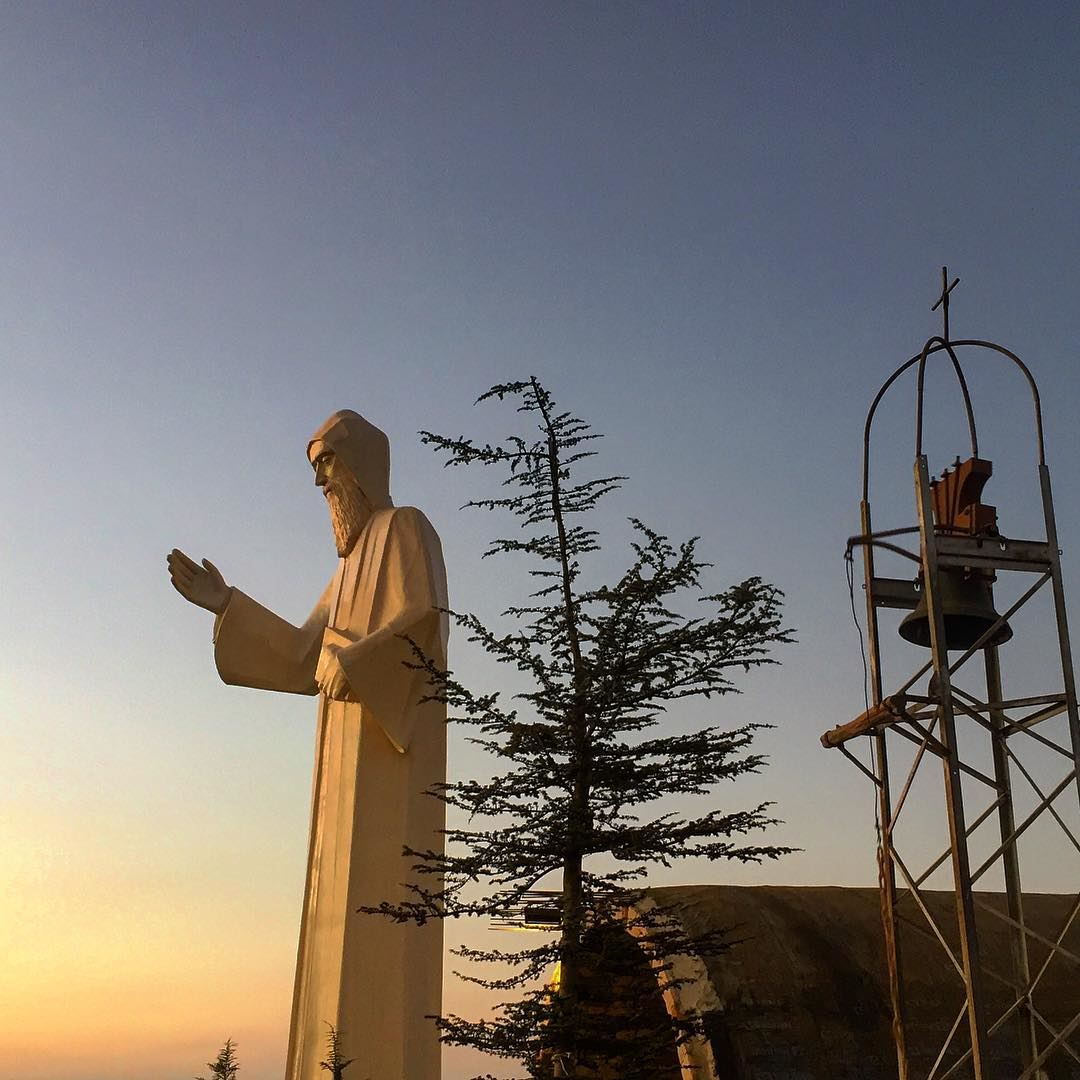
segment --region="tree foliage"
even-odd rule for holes
[[[236,1054],[236,1045],[231,1038],[227,1038],[215,1061],[206,1063],[211,1073],[209,1078],[200,1077],[195,1080],[235,1080],[239,1068],[239,1064]]]
[[[477,401],[513,401],[524,431],[495,444],[421,432],[449,466],[487,465],[502,474],[500,492],[467,505],[511,515],[520,529],[493,542],[484,556],[523,556],[532,587],[526,599],[506,612],[509,630],[496,631],[471,614],[451,613],[459,628],[528,687],[514,696],[471,690],[418,652],[436,695],[495,763],[493,776],[446,783],[435,792],[464,822],[446,829],[446,852],[408,851],[427,876],[405,903],[373,909],[402,921],[465,915],[504,917],[529,902],[529,893],[553,874],[561,880],[558,927],[533,945],[515,951],[460,949],[463,958],[501,965],[492,976],[467,978],[508,995],[493,1019],[440,1018],[443,1040],[523,1062],[530,1078],[608,1076],[624,1080],[669,1075],[673,1042],[700,1034],[702,1017],[688,1016],[675,1023],[629,1000],[600,1002],[595,988],[628,985],[644,971],[671,979],[673,957],[722,947],[722,941],[688,940],[678,921],[638,904],[647,869],[690,857],[758,862],[790,850],[753,839],[772,822],[767,803],[744,809],[684,809],[725,781],[759,770],[764,760],[749,749],[758,724],[678,732],[668,711],[688,698],[714,699],[737,691],[732,674],[771,663],[770,647],[792,640],[780,619],[781,591],[753,576],[720,592],[706,591],[697,537],[675,543],[636,518],[629,567],[609,583],[590,583],[585,566],[601,545],[588,515],[625,477],[584,475],[598,437],[584,421],[559,408],[536,378],[494,386]],[[632,949],[611,947],[630,933],[637,943]],[[543,984],[557,963],[557,987]]]
[[[327,1041],[327,1058],[319,1063],[320,1069],[331,1073],[332,1080],[342,1080],[345,1069],[352,1063],[354,1059],[345,1059],[340,1045],[341,1039],[340,1034],[333,1024],[327,1023],[328,1028]]]

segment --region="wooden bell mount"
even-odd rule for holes
[[[931,499],[935,532],[947,535],[998,536],[996,508],[980,502],[983,487],[992,474],[992,463],[986,459],[973,457],[961,462],[958,458],[952,470],[944,470],[941,477],[931,482]],[[993,600],[994,573],[957,567],[940,569],[938,577],[946,647],[949,651],[966,650],[976,643],[999,619]],[[899,633],[905,640],[927,648],[931,646],[930,622],[925,587],[920,573],[919,582],[922,591],[918,605],[900,624]],[[1013,636],[1008,623],[1002,623],[983,647],[1002,645]]]

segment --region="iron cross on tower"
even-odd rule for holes
[[[930,310],[936,310],[940,305],[943,309],[943,341],[950,342],[949,327],[949,295],[953,289],[961,280],[957,277],[948,285],[948,278],[947,267],[942,267],[942,293]]]

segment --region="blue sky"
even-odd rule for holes
[[[163,556],[173,545],[213,559],[229,579],[292,619],[303,618],[334,566],[328,523],[303,453],[309,434],[336,407],[355,407],[391,435],[396,502],[421,505],[443,536],[453,605],[494,616],[517,583],[476,555],[498,524],[458,509],[482,482],[441,470],[415,431],[502,433],[508,418],[470,404],[492,382],[534,374],[606,436],[601,467],[631,477],[602,515],[612,542],[596,569],[616,573],[630,513],[676,536],[700,535],[718,586],[757,573],[784,588],[799,641],[721,706],[721,723],[774,722],[760,742],[772,765],[724,800],[774,799],[787,825],[775,835],[806,850],[764,870],[704,865],[672,872],[664,880],[864,884],[873,881],[871,795],[854,769],[816,744],[821,730],[862,710],[862,672],[840,556],[857,523],[862,422],[875,388],[941,324],[930,310],[945,262],[963,280],[953,295],[953,333],[997,340],[1022,354],[1041,382],[1068,591],[1080,596],[1077,335],[1080,24],[1074,4],[613,4],[6,4],[0,7],[0,448],[0,546],[5,654],[0,670],[0,827],[6,835],[0,927],[11,973],[0,992],[0,1074],[23,1078],[190,1075],[230,1031],[241,1041],[250,1080],[280,1074],[299,904],[311,765],[312,703],[223,687],[213,674],[207,620],[170,591]],[[970,372],[1003,532],[1034,536],[1034,444],[1022,383],[992,357]],[[882,525],[911,521],[912,389],[906,382],[887,399],[875,452],[875,508]],[[961,453],[956,394],[941,368],[929,378],[931,468]],[[61,1006],[72,1024],[71,1060],[38,1060]],[[1077,874],[1047,854],[1027,869],[1038,887],[1064,888]],[[1038,678],[1041,649],[1017,636],[1021,678]],[[453,663],[480,683],[494,673],[462,647]],[[452,770],[481,767],[456,741]]]

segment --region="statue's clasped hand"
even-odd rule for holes
[[[334,700],[349,700],[350,684],[341,664],[339,655],[340,647],[332,644],[324,644],[316,672],[316,682],[321,692],[327,697]]]

